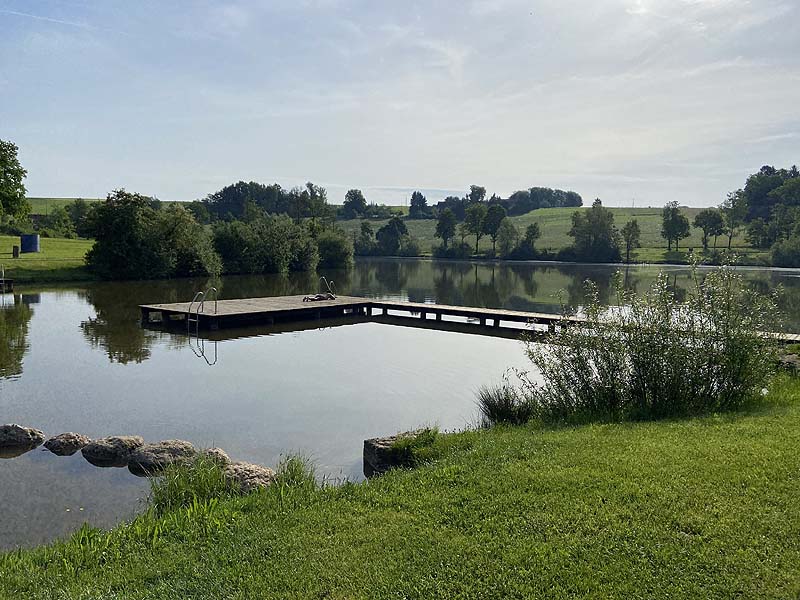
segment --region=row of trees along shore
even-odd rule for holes
[[[504,199],[494,194],[487,199],[487,189],[473,184],[463,197],[451,196],[431,207],[420,190],[412,194],[407,216],[399,208],[370,203],[358,188],[347,191],[342,206],[329,205],[326,189],[313,183],[287,190],[279,185],[239,181],[192,203],[161,203],[156,199],[120,190],[111,193],[104,204],[77,200],[31,222],[24,184],[26,173],[17,159],[17,146],[0,139],[0,231],[14,234],[37,230],[46,235],[95,238],[99,244],[88,256],[89,266],[104,277],[163,277],[209,273],[259,273],[346,266],[354,256],[420,256],[422,247],[405,226],[409,220],[435,219],[435,237],[442,242],[432,249],[435,257],[464,258],[478,255],[481,238],[489,238],[492,248],[485,256],[516,260],[543,259],[603,262],[630,261],[634,251],[641,246],[641,228],[635,218],[617,229],[613,214],[597,198],[589,209],[574,211],[570,231],[571,245],[556,252],[535,247],[542,231],[536,221],[520,232],[511,218],[542,208],[583,206],[582,196],[574,192],[541,187],[518,191]],[[676,250],[694,226],[702,232],[702,252],[710,262],[719,261],[718,238],[722,235],[729,250],[735,237],[745,234],[747,242],[756,249],[768,250],[771,265],[800,267],[800,174],[795,166],[785,170],[766,165],[748,177],[743,188],[731,192],[719,207],[701,210],[691,223],[675,201],[663,208],[661,233],[669,252]],[[362,219],[360,230],[349,237],[337,224],[337,220]],[[386,221],[377,231],[369,220]]]

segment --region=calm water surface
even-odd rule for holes
[[[138,304],[184,301],[209,284],[204,279],[162,282],[106,283],[28,288],[0,297],[0,424],[13,422],[42,429],[48,436],[71,430],[93,437],[135,434],[151,441],[180,437],[200,446],[222,446],[234,459],[274,466],[283,454],[300,451],[313,459],[323,477],[360,479],[362,440],[428,424],[449,430],[471,425],[477,419],[473,393],[479,385],[498,381],[508,367],[526,367],[521,345],[515,340],[369,323],[278,333],[265,328],[226,332],[227,339],[205,343],[206,359],[196,356],[185,335],[141,329]],[[328,272],[342,294],[466,305],[558,312],[561,300],[578,307],[583,301],[582,281],[593,278],[607,302],[613,267],[576,265],[551,266],[521,265],[506,266],[422,261],[373,260],[359,263],[350,272]],[[37,544],[67,534],[85,522],[108,527],[136,513],[148,491],[148,483],[121,469],[98,469],[80,456],[58,457],[38,448],[14,459],[0,460],[0,549]],[[232,277],[216,283],[222,298],[295,294],[317,291],[316,275]],[[799,330],[800,280],[798,271],[742,271],[750,285],[765,292],[780,284],[786,288],[785,305],[794,329]],[[643,290],[659,272],[655,267],[629,269],[626,283]],[[667,270],[679,291],[689,283],[688,269],[673,266]]]

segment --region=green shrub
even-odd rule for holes
[[[442,244],[433,248],[433,256],[437,258],[442,258],[461,259],[468,258],[472,256],[473,249],[472,245],[465,242],[457,242],[453,241],[446,249]]]
[[[87,256],[87,264],[91,270],[106,279],[134,279],[200,275],[215,275],[219,273],[220,261],[212,246],[209,232],[193,218],[190,212],[180,205],[173,205],[165,209],[154,199],[121,190],[115,190],[101,203],[91,211],[91,222],[87,228],[97,242]]]
[[[616,278],[617,306],[608,309],[599,302],[597,287],[587,283],[587,296],[591,299],[586,309],[586,324],[579,325],[561,324],[547,345],[527,343],[527,354],[541,377],[541,383],[527,378],[525,388],[538,416],[544,419],[572,421],[595,420],[653,419],[735,409],[760,395],[774,369],[776,354],[775,340],[759,332],[779,330],[775,296],[760,296],[744,286],[741,276],[729,267],[716,268],[702,279],[695,266],[693,273],[694,285],[687,292],[686,301],[678,302],[665,274],[661,274],[650,290],[640,296],[624,289],[621,275]]]
[[[317,241],[320,257],[319,266],[323,268],[349,268],[353,263],[354,252],[352,243],[342,231],[335,229],[325,231],[318,236]]]
[[[417,239],[409,235],[403,235],[400,240],[400,247],[398,255],[404,257],[416,257],[421,256],[422,252],[420,243]]]
[[[787,239],[781,240],[777,242],[772,246],[771,255],[771,261],[774,266],[787,267],[795,268],[800,266],[800,237],[794,236]]]
[[[295,223],[286,215],[278,216],[268,215],[256,218],[248,222],[238,221],[223,221],[215,223],[213,230],[214,245],[222,260],[224,273],[285,273],[291,271],[315,270],[319,257],[316,244],[304,226]]]

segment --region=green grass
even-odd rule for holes
[[[108,533],[86,528],[68,541],[0,557],[0,597],[29,598],[559,598],[797,598],[800,591],[800,453],[800,380],[783,377],[777,381],[763,406],[748,411],[679,421],[595,425],[572,428],[503,427],[436,437],[440,459],[410,471],[396,471],[371,482],[324,489],[280,484],[258,495],[198,502],[158,517],[152,512]]]
[[[660,208],[611,208],[617,227],[621,228],[630,218],[636,218],[640,226],[642,247],[633,253],[633,260],[640,262],[686,262],[686,250],[693,247],[697,252],[702,248],[701,231],[691,227],[691,236],[680,242],[680,252],[667,253],[666,242],[660,235],[662,219]],[[537,243],[537,247],[555,252],[570,245],[572,241],[568,234],[571,227],[571,217],[576,208],[551,208],[535,210],[525,215],[510,217],[522,235],[529,224],[538,221],[542,235]],[[407,220],[406,224],[411,235],[419,239],[424,253],[430,254],[432,247],[441,243],[434,237],[436,220]],[[733,240],[733,248],[739,254],[754,262],[766,256],[767,252],[754,250],[746,242],[742,233]],[[360,220],[338,222],[349,234],[360,231]],[[702,208],[685,208],[681,210],[691,222]],[[481,252],[490,251],[492,241],[484,235],[479,246]],[[374,232],[387,221],[370,221]],[[725,247],[727,240],[721,237],[716,241],[719,248]],[[467,241],[474,245],[474,236],[468,236]]]
[[[92,240],[76,240],[57,238],[41,238],[40,252],[23,254],[17,259],[12,258],[12,246],[21,244],[18,236],[0,236],[0,264],[4,267],[6,277],[12,279],[17,283],[52,281],[71,281],[92,279],[91,274],[86,270],[84,257],[93,244]]]

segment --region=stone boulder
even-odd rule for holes
[[[221,467],[224,467],[232,462],[229,456],[223,449],[215,447],[202,450],[200,455],[216,463]]]
[[[243,493],[247,494],[261,488],[266,488],[275,480],[275,472],[266,467],[249,463],[241,462],[236,462],[226,465],[223,471],[226,479],[230,484],[237,488]]]
[[[394,450],[393,446],[398,440],[411,437],[415,437],[425,430],[416,430],[402,433],[391,436],[368,439],[364,441],[363,450],[363,470],[365,477],[369,478],[375,476],[383,474],[393,468],[408,466],[406,457]]]
[[[186,463],[196,455],[196,451],[193,445],[189,442],[181,440],[167,440],[152,444],[145,444],[131,453],[128,459],[127,465],[130,472],[138,476],[152,476],[158,474],[171,464]]]
[[[50,438],[44,443],[44,447],[54,454],[60,456],[71,456],[91,442],[90,438],[84,435],[71,432],[66,432]]]
[[[144,441],[142,437],[138,436],[112,436],[93,441],[82,448],[81,452],[84,458],[93,465],[100,467],[123,467],[127,466],[130,456],[134,452],[144,445]]]
[[[0,458],[13,458],[31,450],[41,445],[45,438],[44,433],[37,429],[22,426],[15,424],[7,424],[5,425],[0,425]]]

